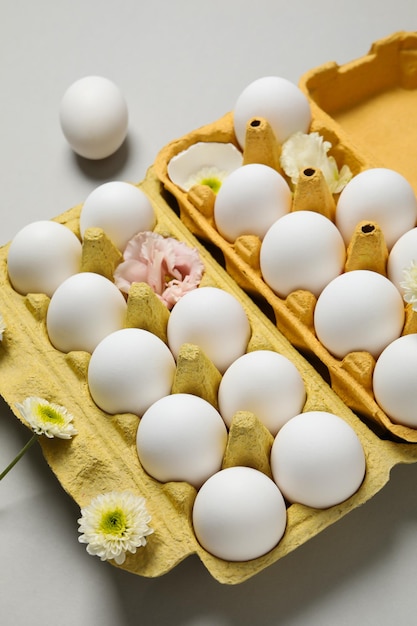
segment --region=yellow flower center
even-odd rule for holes
[[[100,522],[100,529],[102,533],[115,535],[122,536],[126,530],[127,523],[125,514],[123,510],[119,508],[108,511],[103,515]]]
[[[203,178],[200,182],[201,185],[205,185],[210,187],[215,194],[217,194],[222,184],[222,182],[219,178],[213,177],[205,177],[207,178]]]
[[[39,404],[36,408],[38,417],[45,423],[50,422],[48,423],[53,423],[57,425],[64,426],[65,424],[65,420],[61,412],[57,410],[53,407],[49,405],[43,405]]]

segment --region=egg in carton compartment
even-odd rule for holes
[[[205,267],[202,286],[215,286],[232,294],[243,306],[251,326],[251,335],[247,350],[269,349],[287,357],[300,372],[306,388],[306,400],[303,411],[315,410],[335,413],[350,425],[360,440],[366,459],[365,477],[359,489],[344,502],[326,509],[317,509],[298,504],[288,504],[286,531],[276,547],[261,557],[241,562],[229,562],[212,555],[199,544],[193,530],[192,511],[197,489],[185,482],[159,482],[144,471],[138,459],[136,447],[136,434],[140,417],[130,413],[111,415],[101,410],[93,400],[88,387],[87,374],[91,355],[84,351],[62,352],[51,345],[47,331],[46,316],[50,300],[45,294],[20,294],[12,288],[7,272],[7,257],[10,243],[1,248],[0,307],[6,326],[0,349],[0,392],[15,416],[27,426],[16,405],[27,397],[38,396],[66,407],[74,416],[74,425],[79,433],[69,441],[39,437],[44,457],[64,489],[82,509],[96,496],[109,491],[129,491],[145,497],[154,533],[148,537],[147,545],[127,557],[121,568],[131,573],[146,577],[156,577],[165,574],[190,555],[197,555],[212,576],[221,583],[237,584],[255,575],[307,541],[376,494],[388,482],[391,469],[398,463],[414,463],[417,459],[417,450],[407,445],[379,439],[345,404],[330,388],[318,373],[288,341],[180,221],[164,200],[161,184],[151,167],[144,181],[138,185],[150,199],[157,217],[155,231],[164,236],[172,236],[198,250]],[[239,465],[248,466],[271,475],[269,458],[273,437],[252,413],[242,412],[232,421],[222,467]],[[178,357],[172,393],[191,393],[204,398],[215,405],[221,374],[197,345],[184,345]],[[128,296],[126,326],[144,328],[165,340],[169,312],[146,283],[136,283]],[[94,228],[84,233],[81,271],[92,271],[111,278],[121,255],[102,230]],[[81,204],[53,219],[80,236],[79,220]]]
[[[340,168],[346,164],[354,176],[370,168],[384,167],[396,170],[417,190],[417,181],[413,167],[413,118],[417,93],[417,34],[400,32],[374,44],[368,55],[342,67],[332,63],[311,71],[300,79],[300,87],[310,101],[312,116],[309,132],[317,132],[332,146],[329,152]],[[319,341],[314,328],[314,311],[317,299],[310,291],[296,290],[283,299],[264,282],[260,269],[260,238],[244,234],[231,243],[219,233],[214,220],[214,194],[208,186],[196,185],[186,193],[169,178],[168,167],[171,159],[199,142],[231,143],[239,148],[233,125],[233,110],[216,121],[197,129],[165,146],[157,156],[154,168],[168,194],[168,200],[183,222],[195,235],[217,252],[217,257],[237,283],[260,304],[265,305],[279,330],[317,366],[343,401],[375,429],[379,436],[413,443],[417,443],[417,429],[394,422],[375,401],[372,381],[376,358],[366,351],[350,352],[343,358],[337,358]],[[386,276],[388,252],[381,230],[376,222],[359,222],[347,247],[345,271],[361,269],[371,270]],[[305,210],[316,211],[333,220],[339,194],[331,194],[320,171],[310,168],[302,172],[293,190],[292,211]],[[272,167],[285,176],[280,164],[281,149],[267,120],[260,117],[248,120],[242,164],[261,163]],[[417,332],[416,315],[409,304],[404,303],[404,323],[402,335]]]

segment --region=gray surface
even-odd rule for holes
[[[33,220],[52,217],[82,201],[95,186],[109,179],[140,181],[160,148],[171,140],[217,118],[233,107],[237,95],[250,81],[267,74],[281,75],[295,82],[309,69],[331,60],[343,63],[366,53],[372,42],[396,31],[417,29],[417,8],[414,0],[337,2],[321,0],[309,3],[259,0],[255,3],[234,0],[145,2],[135,0],[103,1],[2,0],[0,4],[0,70],[1,74],[0,129],[0,244],[7,242],[20,227]],[[396,468],[388,485],[374,499],[250,581],[234,587],[222,586],[213,580],[196,558],[189,558],[166,576],[151,581],[130,575],[89,556],[77,541],[78,507],[66,496],[36,446],[0,485],[0,613],[3,626],[93,626],[168,625],[189,626],[286,625],[309,626],[409,624],[415,623],[415,584],[417,569],[417,465]],[[128,146],[104,163],[89,163],[75,157],[65,142],[58,124],[58,106],[65,89],[77,78],[94,73],[109,77],[121,87],[131,112]],[[5,405],[0,403],[0,464],[3,468],[29,437]]]

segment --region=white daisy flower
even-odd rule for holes
[[[300,172],[307,168],[312,168],[321,170],[331,193],[334,194],[341,192],[342,190],[352,177],[352,173],[347,165],[343,165],[339,173],[335,159],[327,154],[331,147],[331,143],[323,140],[323,137],[316,132],[306,134],[301,132],[297,132],[290,137],[282,146],[280,161],[282,167],[285,173],[291,180],[293,184],[297,184]]]
[[[21,403],[16,403],[16,407],[35,433],[19,453],[0,475],[0,480],[2,480],[24,455],[36,442],[41,435],[45,435],[49,438],[57,437],[63,439],[71,439],[77,432],[72,424],[73,416],[69,413],[65,407],[50,402],[44,399],[37,397],[28,397]]]
[[[151,518],[146,508],[145,499],[129,492],[118,492],[114,491],[96,496],[87,507],[81,509],[81,517],[78,521],[80,534],[78,541],[87,544],[86,549],[89,554],[99,556],[102,561],[114,559],[119,566],[124,563],[127,552],[135,554],[138,547],[145,546],[147,542],[146,537],[154,531],[149,525]]]
[[[168,174],[172,182],[185,191],[189,191],[195,184],[208,185],[213,189],[214,193],[218,192],[224,179],[233,171],[242,165],[243,159],[243,155],[232,143],[210,142],[198,142],[193,144],[187,149],[180,152],[171,159],[168,164]]]
[[[72,423],[73,417],[65,407],[59,405],[38,397],[28,397],[21,404],[17,402],[16,407],[20,412],[23,417],[29,424],[33,431],[38,435],[44,435],[50,438],[56,437],[63,439],[69,439],[77,433]]]
[[[400,282],[400,286],[403,290],[403,297],[405,302],[411,304],[413,310],[417,312],[417,261],[413,260],[409,266],[403,270],[404,281]]]

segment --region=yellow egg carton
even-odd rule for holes
[[[414,166],[417,149],[417,131],[413,122],[417,105],[417,33],[400,32],[374,44],[366,56],[341,67],[333,62],[307,73],[300,81],[300,87],[310,101],[312,113],[311,132],[317,132],[333,145],[329,153],[335,158],[339,168],[346,164],[354,175],[371,167],[388,167],[403,173],[417,193],[417,171]],[[262,279],[259,260],[261,242],[257,236],[241,236],[233,244],[223,238],[216,229],[213,214],[215,196],[209,187],[197,185],[185,193],[169,179],[167,168],[171,159],[197,142],[230,142],[239,148],[233,129],[233,111],[221,118],[172,142],[160,151],[154,165],[156,173],[170,196],[170,203],[190,230],[205,243],[209,242],[231,277],[267,311],[278,328],[293,345],[316,363],[335,391],[349,407],[374,427],[381,436],[413,443],[417,443],[417,429],[393,423],[376,402],[372,390],[372,379],[375,360],[368,352],[352,352],[342,359],[335,358],[319,341],[314,330],[313,318],[316,299],[312,293],[302,290],[291,293],[285,299],[278,297]],[[385,275],[388,252],[377,222],[360,222],[348,246],[345,270],[370,269]],[[333,219],[338,196],[331,194],[320,171],[311,168],[300,173],[299,181],[294,188],[292,210],[315,210]],[[280,167],[280,147],[267,120],[261,118],[248,121],[242,163],[262,163],[273,167],[285,176]],[[416,314],[406,304],[403,334],[417,332]]]
[[[121,569],[146,577],[156,577],[168,572],[189,555],[196,554],[214,578],[223,583],[237,584],[263,570],[372,497],[387,483],[392,467],[399,463],[414,463],[417,459],[417,447],[381,440],[356,416],[330,388],[317,372],[277,329],[180,221],[164,200],[162,186],[151,167],[145,179],[139,186],[151,200],[157,216],[156,231],[165,236],[172,236],[198,249],[205,268],[202,285],[219,287],[235,296],[243,305],[251,325],[251,335],[248,350],[271,349],[289,358],[302,374],[307,394],[304,410],[323,410],[337,414],[350,424],[360,439],[366,455],[366,474],[360,489],[345,502],[325,510],[316,510],[296,503],[289,506],[286,532],[278,545],[266,555],[247,562],[227,562],[208,553],[197,542],[192,525],[192,509],[196,491],[191,485],[181,482],[159,483],[142,469],[136,453],[136,432],[140,417],[132,414],[109,415],[96,406],[89,393],[87,375],[90,353],[78,351],[63,353],[53,347],[48,338],[45,319],[50,298],[43,294],[20,295],[10,285],[7,270],[8,244],[0,249],[0,310],[7,327],[0,348],[0,392],[18,419],[25,422],[15,406],[27,397],[38,396],[66,407],[73,415],[78,434],[70,440],[39,438],[46,460],[67,493],[83,508],[96,496],[114,490],[128,490],[145,497],[152,520],[153,534],[148,537],[147,545],[127,557]],[[270,476],[269,455],[273,438],[252,413],[237,413],[230,428],[223,466],[244,465],[254,467]],[[195,393],[216,406],[221,375],[197,345],[182,346],[177,362],[172,392]],[[128,297],[126,326],[144,328],[165,339],[169,312],[146,284],[135,284]],[[121,256],[101,229],[91,229],[86,232],[83,244],[82,270],[100,273],[111,278]],[[79,236],[80,205],[55,218]]]
[[[417,103],[417,32],[407,32],[401,31],[374,43],[366,55],[342,66],[332,61],[308,72],[300,79],[300,88],[308,96],[313,113],[315,130],[326,128],[329,133],[339,139],[347,150],[355,154],[362,167],[379,166],[395,169],[409,181],[417,195],[417,172],[414,164],[417,157],[417,129],[414,122]]]

